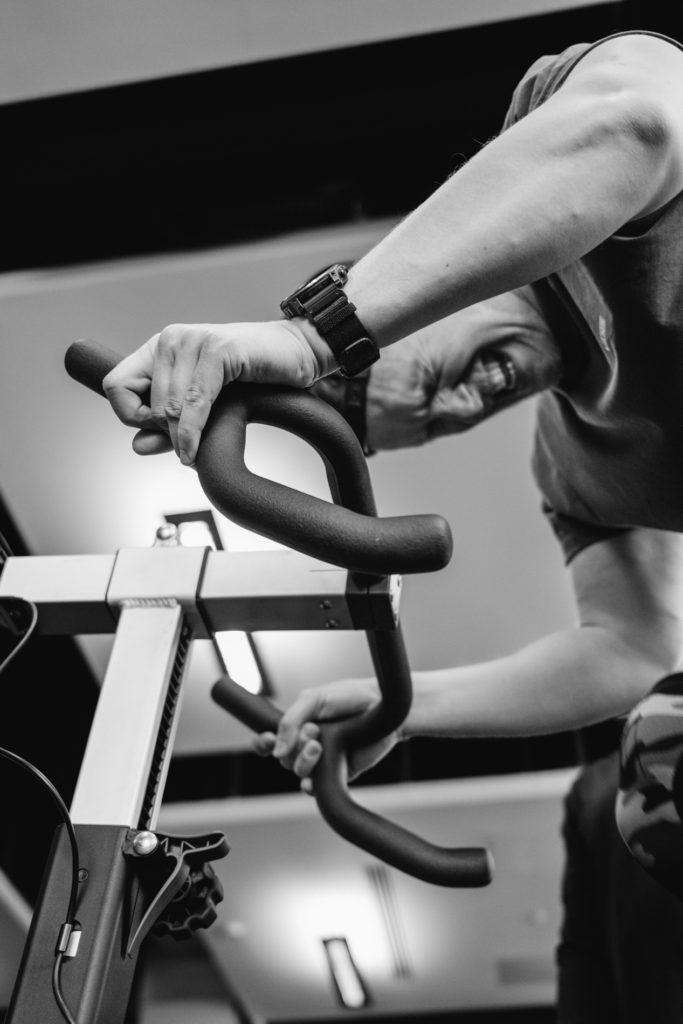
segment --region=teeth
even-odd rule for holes
[[[496,393],[506,388],[506,378],[500,363],[497,361],[486,360],[483,364],[486,375],[486,385],[491,393]]]
[[[482,397],[491,397],[503,392],[513,390],[516,382],[514,365],[508,357],[499,353],[489,352],[477,358],[472,366],[467,382],[478,390]]]

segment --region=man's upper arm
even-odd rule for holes
[[[579,60],[555,95],[575,93],[577,99],[586,94],[597,96],[601,102],[614,107],[616,116],[645,146],[657,149],[661,172],[655,193],[641,215],[655,211],[683,190],[683,50],[670,41],[653,35],[633,33],[609,38],[590,50]]]
[[[591,545],[578,554],[571,564],[572,579],[582,626],[597,626],[607,629],[633,650],[633,655],[651,664],[653,678],[659,678],[680,667],[683,657],[683,534],[640,528],[630,530],[614,537]]]

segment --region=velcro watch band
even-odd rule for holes
[[[368,457],[376,453],[368,444],[366,439],[367,431],[367,389],[369,378],[369,369],[356,376],[345,380],[344,403],[343,415],[352,428],[362,447],[364,455]]]
[[[356,314],[356,308],[343,291],[347,278],[347,267],[342,264],[335,264],[303,285],[280,304],[285,317],[304,316],[310,321],[332,350],[339,365],[339,371],[346,378],[354,377],[366,369],[379,358],[379,350]]]

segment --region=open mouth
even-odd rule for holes
[[[477,391],[482,399],[490,401],[505,393],[513,392],[516,388],[517,378],[515,365],[507,354],[493,349],[489,349],[477,357],[472,364],[466,380],[466,384]]]

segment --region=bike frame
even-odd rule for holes
[[[36,604],[40,632],[78,635],[113,632],[114,642],[70,811],[79,846],[78,948],[68,947],[61,974],[64,998],[78,1024],[123,1024],[141,943],[197,866],[228,853],[223,836],[165,837],[155,831],[177,721],[189,644],[223,630],[364,629],[383,700],[357,719],[322,726],[323,755],[313,777],[314,794],[324,818],[342,836],[395,867],[437,885],[484,886],[491,879],[490,855],[483,849],[438,847],[357,805],[346,789],[346,752],[390,734],[404,720],[411,703],[410,674],[399,623],[400,572],[430,571],[448,562],[451,541],[448,526],[437,516],[377,518],[365,461],[354,434],[338,414],[306,393],[231,385],[229,402],[217,402],[197,459],[200,481],[213,504],[233,520],[290,545],[294,550],[246,554],[168,546],[122,550],[113,555],[18,557],[7,560],[0,581],[0,597],[19,597]],[[7,1024],[61,1024],[64,1018],[52,993],[55,947],[67,907],[71,856],[64,830],[58,828],[9,1009]],[[253,421],[283,426],[314,445],[325,461],[334,503],[324,502],[249,474],[243,460],[246,424]],[[214,686],[213,699],[255,730],[276,728],[280,713],[267,699],[248,694],[225,675]],[[72,375],[95,390],[118,357],[88,342],[70,348],[67,365]]]

